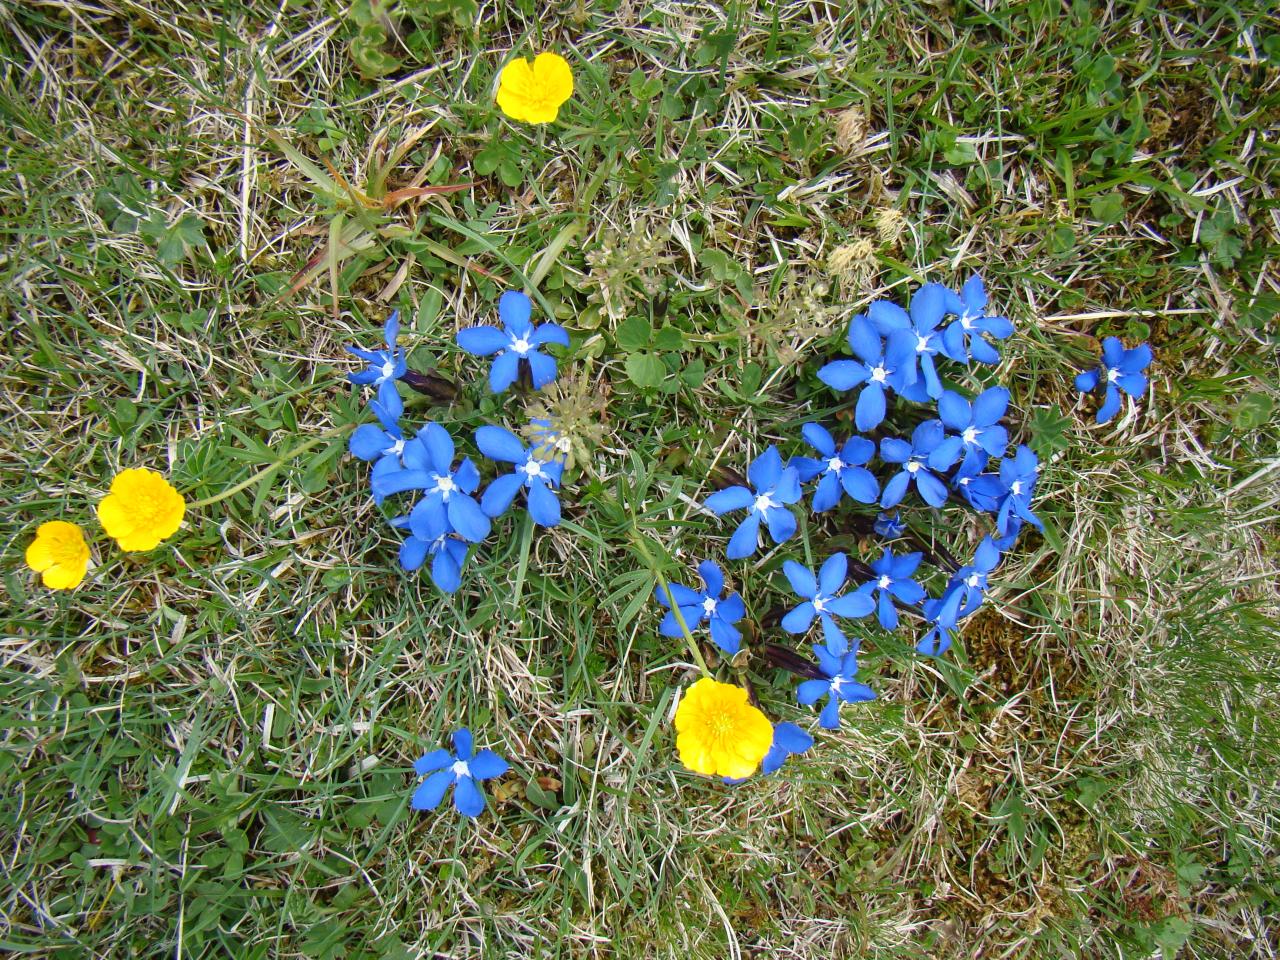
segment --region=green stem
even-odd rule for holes
[[[326,431],[297,446],[278,459],[252,474],[244,480],[214,495],[190,504],[188,509],[195,510],[210,506],[230,498],[252,486],[268,473],[275,470],[292,461],[309,450],[340,434],[353,428],[355,424],[343,424]]]
[[[705,677],[712,677],[711,672],[707,665],[671,591],[670,584],[658,569],[651,554],[638,531],[631,529],[631,539],[650,571],[660,583],[676,620],[683,634],[692,657]]]

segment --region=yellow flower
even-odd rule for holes
[[[774,728],[766,716],[749,702],[746,689],[703,677],[692,685],[682,699],[676,712],[677,748],[680,760],[688,769],[701,774],[739,779],[749,777],[757,768],[772,744]]]
[[[555,122],[560,106],[573,94],[573,79],[571,70],[566,60],[556,53],[540,53],[532,62],[522,57],[512,60],[501,71],[497,96],[497,104],[510,119],[534,124]]]
[[[89,564],[90,552],[80,527],[76,524],[64,521],[50,521],[39,525],[35,539],[28,547],[25,553],[26,564],[33,570],[40,573],[44,585],[50,589],[61,590],[75,589],[83,580]]]
[[[154,549],[160,542],[177,531],[185,514],[185,501],[161,474],[144,468],[125,469],[114,478],[109,495],[98,504],[97,513],[104,529],[124,551],[146,551]]]

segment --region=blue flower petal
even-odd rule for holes
[[[779,452],[775,446],[771,445],[751,462],[747,470],[749,482],[758,490],[767,490],[776,486],[781,477],[783,470],[783,463]]]
[[[733,624],[745,617],[745,604],[739,594],[734,593],[718,603],[716,613],[718,617],[728,623]]]
[[[815,422],[807,422],[802,427],[802,436],[810,446],[825,458],[829,458],[835,455],[836,449],[834,439],[828,430],[820,424]]]
[[[781,626],[786,632],[794,634],[802,634],[808,631],[815,615],[815,610],[812,602],[806,600],[784,615],[781,621]]]
[[[460,814],[472,818],[478,817],[485,810],[485,798],[475,779],[469,776],[459,778],[453,797],[455,807]]]
[[[803,599],[813,599],[817,592],[818,585],[812,572],[801,564],[789,559],[783,562],[783,571],[794,593]]]
[[[1097,424],[1104,424],[1110,421],[1120,409],[1122,400],[1119,390],[1113,382],[1108,382],[1106,386],[1105,399],[1097,413]]]
[[[505,512],[510,506],[518,492],[524,484],[522,475],[517,472],[502,475],[494,479],[487,487],[481,500],[481,508],[485,514],[492,518],[496,518]]]
[[[884,508],[892,507],[900,502],[905,494],[909,483],[909,474],[904,470],[894,475],[885,485],[883,489],[880,504]]]
[[[744,486],[733,486],[712,494],[704,501],[704,506],[715,514],[719,515],[736,510],[750,508],[754,501],[754,495]]]
[[[869,592],[863,592],[867,588],[863,587],[857,590],[827,601],[826,606],[831,613],[840,617],[850,619],[863,617],[871,613],[874,608],[874,603]]]
[[[542,480],[535,478],[530,484],[528,496],[528,509],[531,516],[536,523],[544,527],[555,527],[561,520],[561,508],[559,499]]]
[[[843,585],[847,577],[848,563],[847,556],[842,552],[836,552],[825,561],[818,572],[818,588],[822,595],[829,597],[835,594]]]
[[[508,290],[501,295],[498,306],[499,317],[504,324],[514,330],[526,328],[530,326],[532,303],[529,297],[520,291]]]
[[[838,391],[847,391],[867,380],[869,376],[869,372],[865,365],[859,362],[850,360],[836,360],[828,363],[818,370],[817,376],[819,380]]]
[[[470,496],[455,493],[449,499],[446,505],[449,522],[455,531],[466,540],[472,542],[481,542],[490,532],[491,522],[478,503]]]
[[[949,492],[945,484],[929,471],[922,469],[916,472],[916,483],[918,491],[926,502],[935,507],[942,507],[946,502]]]
[[[474,740],[473,736],[468,728],[463,727],[454,732],[452,736],[452,740],[455,752],[460,760],[468,761],[472,758],[474,746]]]
[[[431,577],[437,588],[447,593],[453,593],[459,588],[461,580],[461,561],[455,551],[464,546],[457,541],[450,541],[445,548],[436,553],[433,560],[431,572]]]
[[[705,560],[698,564],[697,570],[705,585],[707,593],[713,597],[718,597],[722,594],[724,587],[724,577],[719,567],[713,561]]]
[[[523,443],[510,431],[502,427],[491,425],[484,425],[477,429],[474,436],[477,446],[484,455],[495,461],[522,464],[528,459],[528,452]]]
[[[886,407],[886,402],[883,387],[877,382],[868,382],[860,392],[855,409],[855,424],[860,431],[866,432],[878,426],[884,419]]]
[[[809,679],[800,683],[797,688],[797,700],[799,704],[808,706],[813,704],[830,690],[830,681],[821,679]]]
[[[852,498],[860,503],[871,504],[876,502],[880,494],[880,488],[873,474],[863,467],[852,467],[841,472],[841,483],[846,493]]]
[[[479,356],[487,356],[505,349],[510,345],[510,337],[501,329],[491,326],[478,326],[461,330],[457,334],[455,339],[458,346],[463,350],[471,354]]]
[[[731,538],[726,551],[726,556],[730,559],[741,559],[752,555],[757,550],[759,538],[760,514],[755,511],[750,511],[739,525]]]
[[[970,403],[954,391],[943,391],[938,400],[938,410],[940,418],[946,427],[957,432],[961,432],[972,423],[973,418]]]
[[[1005,415],[1010,399],[1009,391],[1003,387],[992,387],[985,390],[973,401],[973,421],[976,425],[986,427],[994,424]]]
[[[418,438],[426,448],[431,466],[437,474],[446,475],[451,474],[455,450],[454,442],[448,431],[438,423],[430,422],[419,432]]]
[[[415,773],[420,776],[425,776],[429,773],[450,766],[453,761],[453,755],[447,749],[439,748],[424,755],[414,762]]]
[[[877,300],[869,305],[867,315],[876,329],[883,335],[887,335],[896,330],[906,330],[910,325],[910,318],[907,312],[895,303],[887,300]]]
[[[765,518],[770,535],[775,543],[781,543],[787,540],[795,533],[797,526],[797,520],[793,513],[784,507],[767,510]]]
[[[554,358],[534,348],[525,356],[530,365],[532,382],[535,389],[539,390],[556,380],[557,372],[557,364]]]
[[[864,315],[856,315],[851,321],[848,331],[848,342],[853,353],[868,366],[875,366],[883,354],[883,344],[880,336],[871,322]]]
[[[825,729],[834,730],[839,728],[839,706],[840,700],[834,695],[829,698],[819,717],[819,725]]]
[[[362,460],[369,461],[381,456],[383,451],[391,445],[386,432],[380,426],[373,424],[363,424],[353,432],[349,441],[349,449],[352,454]]]
[[[491,366],[489,382],[492,393],[500,393],[508,389],[518,376],[518,356],[512,351],[508,350],[498,355]]]
[[[838,472],[832,471],[826,471],[819,482],[813,496],[812,507],[815,513],[821,513],[831,509],[837,505],[840,500],[842,489]]]
[[[726,654],[732,656],[739,652],[741,645],[741,632],[721,618],[713,616],[709,623],[709,632],[714,643]]]
[[[429,546],[428,542],[415,536],[410,536],[402,543],[399,553],[399,561],[403,569],[407,571],[415,571],[422,565],[426,558]]]
[[[478,780],[492,779],[501,776],[507,772],[509,768],[508,762],[490,749],[482,749],[476,753],[474,757],[468,764],[472,777]]]
[[[415,791],[411,799],[411,808],[418,810],[433,810],[439,805],[454,778],[451,770],[445,769],[434,773],[425,780]]]
[[[531,341],[534,346],[541,346],[549,344],[557,344],[567,348],[570,344],[570,337],[565,328],[556,323],[549,322],[539,325],[534,331]]]

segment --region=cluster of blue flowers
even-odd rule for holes
[[[790,559],[782,570],[799,603],[781,618],[782,630],[802,636],[820,622],[823,639],[812,647],[817,659],[787,666],[804,677],[795,693],[801,706],[826,701],[817,721],[822,728],[837,729],[840,704],[873,700],[876,693],[858,678],[859,638],[847,636],[842,622],[874,615],[883,630],[897,629],[901,611],[912,613],[926,628],[915,649],[935,657],[947,651],[960,621],[976,612],[986,595],[988,579],[1025,524],[1042,527],[1031,506],[1040,463],[1029,448],[1019,445],[1010,457],[1008,431],[1002,424],[1011,397],[1004,387],[989,387],[971,398],[945,387],[939,374],[940,362],[997,364],[1001,356],[995,344],[1014,332],[1007,318],[987,315],[983,282],[974,275],[958,293],[934,282],[920,287],[907,309],[879,300],[851,320],[847,336],[852,358],[833,360],[820,368],[818,379],[839,392],[857,391],[853,421],[859,433],[839,440],[822,423],[805,423],[800,434],[812,452],[787,458],[770,445],[747,468],[747,482],[709,495],[704,506],[717,515],[746,511],[729,540],[726,555],[730,560],[750,557],[759,549],[762,526],[775,544],[789,540],[798,528],[795,510],[810,485],[813,512],[829,512],[845,500],[880,508],[873,529],[887,541],[896,541],[909,531],[899,509],[913,491],[926,506],[939,509],[951,503],[994,516],[994,533],[981,541],[971,562],[953,571],[938,596],[932,596],[916,578],[924,552],[896,551],[892,542],[871,563],[856,563],[859,582],[847,588],[851,563],[843,552],[827,557],[817,574]],[[734,623],[746,615],[740,596],[723,597],[724,576],[713,562],[698,565],[707,589],[697,591],[676,583],[658,586],[656,599],[669,610],[659,628],[664,636],[681,636],[668,594],[692,631],[707,622],[715,645],[730,656],[740,649],[740,634]],[[936,417],[917,423],[909,437],[860,435],[882,428],[892,395],[935,407]],[[789,755],[807,749],[811,740],[777,724],[770,773]]]
[[[474,442],[480,453],[503,468],[478,499],[475,495],[481,482],[479,469],[468,456],[457,461],[454,438],[442,424],[428,423],[409,439],[400,425],[405,406],[395,382],[405,379],[408,369],[404,351],[397,347],[398,313],[393,313],[384,327],[385,349],[372,351],[347,347],[369,366],[349,376],[351,383],[377,387],[368,407],[378,420],[356,428],[348,446],[354,456],[372,463],[371,490],[379,506],[389,497],[411,491],[422,494],[409,511],[390,520],[391,525],[408,533],[400,549],[400,565],[412,572],[431,559],[431,579],[443,592],[457,591],[470,545],[483,541],[490,533],[491,521],[506,512],[523,489],[529,514],[534,522],[547,528],[559,524],[561,511],[558,495],[565,462],[552,443],[529,448],[513,433],[501,426],[485,425],[475,431]],[[503,392],[516,380],[521,360],[528,362],[534,387],[541,388],[556,378],[556,361],[538,348],[550,343],[568,346],[568,333],[557,323],[531,324],[531,302],[525,294],[508,290],[499,300],[499,314],[505,329],[481,325],[458,332],[457,344],[467,352],[484,356],[496,354],[488,380],[494,392]]]
[[[370,485],[376,504],[409,491],[419,495],[408,511],[389,520],[392,526],[407,533],[398,553],[404,570],[415,571],[431,559],[430,575],[437,588],[449,593],[458,590],[470,547],[488,538],[492,520],[504,514],[523,491],[531,521],[546,528],[559,524],[561,516],[560,491],[565,459],[558,451],[554,424],[539,423],[542,442],[530,449],[506,427],[484,424],[474,432],[475,448],[499,469],[480,495],[481,471],[468,456],[458,459],[454,438],[445,426],[429,421],[410,438],[400,424],[406,407],[396,383],[411,380],[405,352],[397,346],[399,323],[397,311],[384,323],[384,349],[346,348],[368,365],[348,377],[353,384],[376,388],[367,405],[377,421],[360,425],[352,434],[348,447],[355,457],[371,463]],[[457,346],[473,355],[494,356],[488,381],[495,394],[507,390],[519,376],[522,362],[527,363],[534,389],[540,389],[556,379],[556,360],[540,348],[550,344],[569,345],[568,331],[556,323],[531,324],[532,304],[525,294],[508,290],[499,300],[499,315],[504,327],[478,326],[458,332]],[[464,729],[454,734],[455,753],[436,749],[414,764],[419,775],[428,776],[411,799],[414,809],[436,809],[450,785],[455,786],[454,805],[461,814],[475,818],[486,805],[477,782],[502,775],[508,764],[489,749],[473,754],[471,733]]]

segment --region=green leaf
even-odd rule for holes
[[[531,779],[526,784],[526,797],[539,806],[549,810],[557,810],[560,805],[555,794],[542,788],[535,780]]]
[[[1092,215],[1096,220],[1108,225],[1120,223],[1124,220],[1126,209],[1123,196],[1118,190],[1109,193],[1095,196],[1090,200],[1090,207]]]
[[[645,317],[635,316],[623,321],[619,326],[615,334],[615,339],[618,349],[628,354],[643,350],[650,345],[653,337],[653,331],[650,323]]]
[[[705,361],[699,356],[685,366],[680,375],[682,382],[690,388],[696,388],[702,385],[705,380],[706,370]]]
[[[666,377],[667,369],[660,357],[651,353],[635,353],[627,358],[625,368],[628,378],[636,385],[644,389],[656,389]]]
[[[1233,415],[1233,424],[1236,429],[1243,431],[1259,429],[1269,423],[1275,407],[1275,402],[1271,396],[1262,392],[1251,392],[1243,397],[1238,404]]]
[[[956,142],[944,151],[944,158],[946,162],[952,165],[960,166],[973,164],[977,159],[976,147],[972,144],[967,142]]]
[[[678,329],[669,325],[661,328],[653,338],[653,345],[656,350],[663,352],[678,352],[683,350],[685,346],[684,334]]]
[[[519,166],[511,158],[507,157],[502,160],[498,167],[498,174],[500,179],[507,187],[512,188],[519,186],[523,178],[523,174]]]

